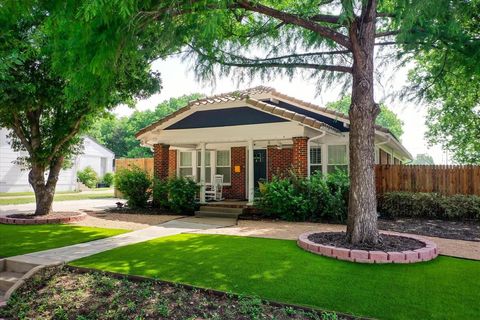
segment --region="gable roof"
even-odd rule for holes
[[[135,136],[138,138],[143,134],[152,130],[160,126],[166,122],[187,111],[194,107],[211,104],[226,103],[236,101],[243,101],[265,112],[285,118],[318,129],[322,127],[329,129],[336,132],[349,130],[340,130],[338,126],[335,127],[322,121],[321,117],[316,116],[311,112],[324,114],[331,119],[335,119],[344,123],[349,123],[349,117],[343,113],[316,105],[278,92],[273,88],[265,86],[258,86],[252,88],[206,97],[191,101],[184,107],[138,131]],[[259,95],[260,94],[268,94],[276,98],[297,104],[301,108],[295,108],[296,112],[280,106],[255,99],[250,96]],[[379,125],[375,125],[375,129],[391,135],[398,141],[398,139],[387,129]],[[304,108],[305,112],[300,111]]]

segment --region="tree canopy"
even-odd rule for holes
[[[25,151],[25,156],[18,160],[29,170],[29,182],[33,187],[36,198],[36,215],[49,214],[60,170],[67,160],[78,151],[79,137],[95,119],[103,115],[105,111],[122,102],[130,102],[137,98],[145,97],[160,90],[160,82],[157,74],[150,72],[149,64],[141,53],[122,52],[117,59],[117,64],[121,72],[108,76],[113,80],[107,83],[100,79],[106,75],[98,76],[90,66],[77,60],[78,73],[73,76],[62,69],[59,57],[68,60],[77,43],[63,41],[61,35],[67,26],[56,28],[58,21],[54,18],[61,8],[48,1],[4,1],[0,6],[0,25],[3,31],[0,40],[0,126],[10,130],[14,150]],[[94,39],[99,35],[91,33],[90,37]],[[124,55],[128,55],[128,61],[123,59]],[[76,78],[80,74],[85,77]]]
[[[141,129],[166,116],[183,107],[190,101],[200,98],[203,95],[195,94],[186,95],[176,98],[172,98],[158,104],[154,110],[136,111],[128,117],[117,118],[114,114],[110,114],[104,118],[99,119],[88,129],[88,134],[95,138],[102,143],[108,148],[114,152],[117,158],[125,157],[129,158],[152,157],[152,151],[148,148],[140,146],[140,141],[135,138],[135,134]]]
[[[424,27],[435,28],[437,34],[442,34],[443,41],[436,42],[434,46],[428,47],[418,52],[413,58],[417,67],[410,72],[410,79],[414,90],[409,91],[414,94],[429,106],[426,122],[428,129],[426,136],[430,144],[439,144],[445,149],[449,151],[455,161],[461,163],[480,163],[480,63],[480,0],[472,1],[456,1],[440,2],[441,7],[447,8],[432,24]]]
[[[384,127],[385,128],[389,129],[392,134],[399,139],[400,139],[403,134],[403,123],[394,112],[389,109],[385,104],[380,104],[380,112],[376,119],[376,124]],[[343,96],[340,100],[326,104],[327,108],[329,108],[343,113],[348,114],[351,102],[351,96]]]

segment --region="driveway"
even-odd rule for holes
[[[99,211],[113,207],[115,207],[117,201],[125,202],[125,200],[116,198],[108,198],[106,199],[91,199],[81,200],[61,201],[55,202],[54,200],[53,207],[53,211],[78,211],[82,210]],[[9,214],[20,213],[33,212],[35,209],[35,203],[27,203],[29,204],[9,205],[0,205],[0,215],[5,215]]]

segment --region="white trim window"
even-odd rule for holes
[[[218,174],[223,175],[223,180],[224,184],[230,184],[231,182],[231,157],[230,150],[217,150],[216,153],[216,163],[215,174]]]
[[[322,173],[322,147],[323,146],[320,145],[316,146],[311,146],[310,149],[310,175],[312,175],[318,172]]]
[[[348,170],[348,164],[347,145],[328,145],[328,153],[327,172],[332,173],[337,170],[341,170],[347,172]]]
[[[179,172],[178,170],[179,177],[192,177],[193,173],[192,151],[180,151],[179,154]]]
[[[210,184],[211,184],[212,173],[211,166],[211,151],[205,151],[205,183]],[[201,151],[197,151],[197,182],[200,182],[201,172]]]

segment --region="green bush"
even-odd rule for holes
[[[89,188],[95,188],[98,182],[98,176],[94,169],[89,166],[84,169],[85,170],[79,171],[77,173],[77,177],[79,181]]]
[[[121,169],[115,174],[114,181],[116,187],[124,196],[127,200],[128,206],[134,208],[145,208],[150,197],[151,193],[150,189],[152,185],[152,181],[149,175],[143,170],[135,166],[128,169]]]
[[[326,220],[343,222],[346,218],[347,214],[348,194],[349,189],[348,176],[344,173],[337,173],[326,176],[319,174],[315,174],[308,178],[301,178],[292,173],[287,177],[283,179],[274,177],[271,182],[265,183],[261,196],[257,201],[257,205],[266,216],[292,221],[313,221]]]
[[[473,219],[480,220],[480,197],[472,195],[461,195],[445,196],[435,193],[405,192],[388,192],[378,197],[378,210],[382,216],[390,218],[402,217],[417,218],[440,219],[454,220]]]
[[[189,179],[173,177],[167,180],[160,180],[156,179],[154,182],[153,191],[153,204],[176,213],[193,213],[196,207],[195,197],[199,187],[195,182]]]
[[[108,187],[112,186],[114,182],[114,174],[110,172],[107,173],[106,172],[102,179],[102,183],[103,183]]]

